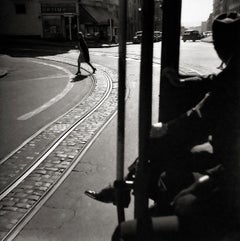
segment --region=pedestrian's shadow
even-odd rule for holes
[[[71,82],[74,82],[81,81],[89,76],[87,75],[83,75],[79,74],[81,75],[77,75],[72,78]]]

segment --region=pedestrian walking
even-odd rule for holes
[[[79,52],[78,63],[78,70],[76,74],[76,75],[81,74],[80,68],[81,64],[81,63],[85,62],[86,63],[92,68],[93,72],[93,74],[95,73],[96,69],[90,62],[90,58],[88,48],[83,36],[82,32],[78,32],[78,46],[80,53]]]

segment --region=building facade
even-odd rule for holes
[[[42,25],[42,32],[41,36],[44,38],[67,39],[71,40],[76,38],[76,34],[78,30],[78,3],[74,0],[65,1],[63,0],[39,0],[38,2],[40,5],[41,12],[40,13],[40,18]]]
[[[154,3],[155,3],[154,8],[154,30],[161,31],[162,31],[162,2],[164,1],[160,0],[155,0]]]
[[[128,8],[127,21],[128,24],[127,25],[128,30],[127,31],[127,39],[131,41],[136,32],[142,30],[142,23],[141,25],[142,17],[142,0],[129,0],[127,8]],[[154,0],[154,30],[162,31],[162,0]]]
[[[232,12],[236,12],[240,13],[240,1],[238,0],[214,0],[213,7],[213,17],[217,17],[216,16],[222,13]]]
[[[231,12],[236,12],[240,13],[240,1],[238,0],[214,0],[213,3],[213,11],[210,15],[207,22],[207,30],[211,30],[212,23],[213,21],[219,14]]]
[[[41,6],[38,1],[28,0],[0,0],[0,34],[3,35],[24,36],[28,36],[41,37],[43,34],[42,26],[41,11]]]
[[[86,35],[90,35],[92,34],[97,36],[99,41],[112,41],[117,34],[118,18],[118,0],[88,0],[84,1],[76,0],[0,0],[0,35],[28,37],[35,37],[49,39],[49,38],[71,40],[76,39],[78,31],[82,31]]]
[[[118,24],[118,0],[80,0],[79,3],[79,29],[86,34],[87,40],[91,41],[113,42],[117,42]]]
[[[239,13],[240,13],[240,1],[238,0],[228,0],[227,3],[228,7],[227,10],[230,11],[235,11]]]

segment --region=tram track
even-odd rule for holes
[[[79,123],[90,114],[92,110],[89,110],[85,113],[82,114],[84,115],[74,123],[66,130],[50,143],[48,145],[38,157],[31,161],[29,163],[23,170],[12,178],[6,183],[6,185],[1,184],[0,195],[0,200],[1,200],[15,187],[35,169],[56,147],[75,127],[78,123]],[[0,162],[0,174],[4,173],[4,168],[3,166],[8,164],[8,161],[12,158],[17,154],[36,138],[40,135],[55,123],[62,117],[73,110],[75,107],[72,108],[72,109],[60,117],[56,120],[44,127],[36,133],[29,138],[21,145],[15,150],[8,155],[3,159]],[[92,79],[92,86],[87,96],[89,96],[93,90],[94,86],[95,80],[92,76],[91,81]],[[13,174],[8,172],[8,176],[13,176]],[[28,158],[31,159],[33,158]]]
[[[13,177],[9,176],[8,182],[1,188],[0,201],[0,217],[2,221],[0,221],[0,240],[11,240],[50,196],[78,163],[83,155],[93,142],[107,123],[111,120],[116,112],[116,95],[117,90],[115,81],[113,81],[114,75],[110,76],[105,69],[98,67],[101,77],[98,82],[92,75],[92,81],[95,85],[95,88],[91,90],[87,97],[76,106],[65,114],[30,138],[1,162],[0,169],[0,173],[4,173],[2,167],[12,161],[18,159],[22,159],[25,152],[25,159],[31,161],[18,174]],[[40,153],[38,153],[36,159],[29,158],[29,152],[33,151],[34,147],[40,142],[38,138],[43,138],[52,134],[56,130],[57,137]],[[59,126],[63,127],[59,134]],[[15,155],[21,155],[18,158],[14,158]],[[36,145],[32,146],[35,140]]]
[[[49,155],[59,144],[62,141],[70,134],[72,130],[74,130],[77,125],[78,125],[85,120],[84,119],[88,117],[94,111],[99,107],[106,97],[107,93],[107,91],[105,95],[101,100],[101,101],[94,106],[91,110],[89,110],[85,113],[82,114],[84,115],[74,123],[65,131],[55,140],[44,150],[42,154],[27,166],[21,173],[14,177],[15,178],[3,188],[0,192],[0,200],[1,200],[14,188],[24,179],[40,164],[46,159]],[[26,144],[19,148],[6,158],[2,162],[1,164],[3,165],[18,151],[22,148],[34,138],[30,138]],[[92,78],[92,82],[95,82],[95,79]],[[45,131],[48,128],[44,128]],[[70,112],[69,110],[68,113]]]

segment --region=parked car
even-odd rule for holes
[[[158,31],[154,31],[154,42],[158,42],[162,40],[162,32]]]
[[[134,44],[141,43],[142,35],[142,31],[137,31],[134,37],[133,38],[133,42]]]
[[[205,31],[204,33],[203,31],[203,36],[206,37],[212,36],[212,31]]]
[[[197,39],[198,40],[202,39],[203,36],[198,32],[200,31],[194,30],[186,30],[183,35],[182,38],[182,39],[184,42],[188,40],[192,40],[194,43]]]
[[[133,38],[133,42],[134,44],[139,43],[141,43],[142,37],[142,31],[137,31],[134,37]],[[158,42],[162,40],[162,32],[158,31],[154,31],[153,41],[156,42]]]

